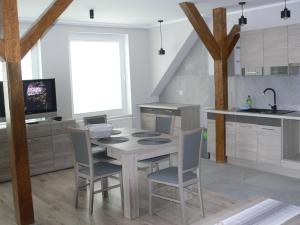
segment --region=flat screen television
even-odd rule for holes
[[[56,116],[57,109],[56,98],[55,79],[39,79],[35,80],[23,80],[23,87],[24,99],[26,119],[45,117]],[[3,84],[1,81],[0,88],[0,117],[5,117],[5,110],[3,92]]]

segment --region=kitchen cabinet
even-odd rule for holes
[[[291,63],[300,63],[300,24],[294,24],[296,25],[292,25],[288,26],[288,62]]]
[[[257,161],[260,163],[267,164],[280,165],[281,161],[281,127],[267,126],[261,126],[260,124],[257,128],[258,136],[258,148]]]
[[[263,61],[264,67],[273,67],[284,66],[288,66],[288,36],[287,38],[288,31],[288,27],[286,26],[282,26],[284,27],[278,27],[266,29],[263,30],[264,34],[263,51],[264,56]]]
[[[271,118],[248,117],[240,116],[232,116],[226,115],[226,154],[228,158],[235,159],[246,160],[249,162],[257,162],[263,164],[281,165],[280,164],[282,156],[281,155],[282,144],[281,137],[282,129],[280,120]],[[208,113],[208,122],[207,126],[208,132],[208,144],[207,148],[212,160],[215,160],[216,149],[215,118],[214,114]]]
[[[283,26],[264,29],[242,32],[240,40],[241,46],[240,53],[240,62],[242,70],[242,75],[288,75],[290,74],[295,75],[299,74],[300,56],[300,24],[295,24],[297,25]]]
[[[234,122],[226,122],[226,153],[227,157],[231,157],[234,158],[236,157],[236,123]]]
[[[183,105],[179,104],[159,103],[154,103],[150,104],[146,104],[140,105],[141,121],[141,128],[145,130],[155,130],[155,122],[157,116],[169,116],[173,117],[173,122],[172,126],[174,135],[179,135],[181,130],[189,130],[201,127],[200,126],[200,107],[196,105]]]
[[[236,154],[236,158],[241,159],[249,160],[252,161],[256,161],[257,157],[257,133],[256,126],[255,124],[241,123],[237,123],[236,126],[236,150],[237,148]]]
[[[262,69],[264,65],[263,63],[263,59],[264,55],[263,53],[264,45],[263,30],[255,30],[257,31],[252,31],[242,32],[241,34],[240,41],[241,45],[240,50],[240,56],[241,60],[240,61],[241,67],[243,71],[243,75],[262,75]]]

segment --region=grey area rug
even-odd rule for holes
[[[267,199],[263,201],[236,214],[215,224],[218,225],[279,225],[288,224],[287,222],[291,220],[300,214],[300,207],[283,203],[276,200],[271,199]]]

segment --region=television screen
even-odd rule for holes
[[[0,82],[0,118],[5,117],[5,106],[4,99],[3,86],[3,82]]]
[[[24,96],[25,108],[25,114],[35,114],[40,113],[55,112],[57,111],[56,98],[55,83],[55,79],[41,79],[39,80],[24,80],[23,83]]]

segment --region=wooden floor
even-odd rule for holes
[[[85,191],[81,192],[79,200],[79,209],[74,209],[74,177],[73,170],[68,170],[37,176],[32,178],[33,197],[35,213],[36,224],[41,225],[139,225],[161,225],[182,224],[180,207],[175,204],[160,200],[154,198],[154,216],[148,216],[148,192],[146,176],[145,172],[140,172],[139,180],[140,200],[140,218],[132,221],[124,218],[122,212],[119,189],[116,189],[109,192],[109,198],[102,201],[102,194],[95,195],[94,210],[94,214],[91,218],[87,212],[88,200],[88,196]],[[204,199],[206,218],[212,217],[217,213],[229,208],[239,203],[238,201],[204,189]],[[12,198],[11,183],[0,184],[0,225],[15,225]],[[203,220],[197,207],[197,200],[195,198],[188,202],[195,207],[187,209],[190,223]],[[176,190],[168,187],[157,186],[158,191],[167,195],[177,196]],[[116,181],[110,180],[111,184]]]

